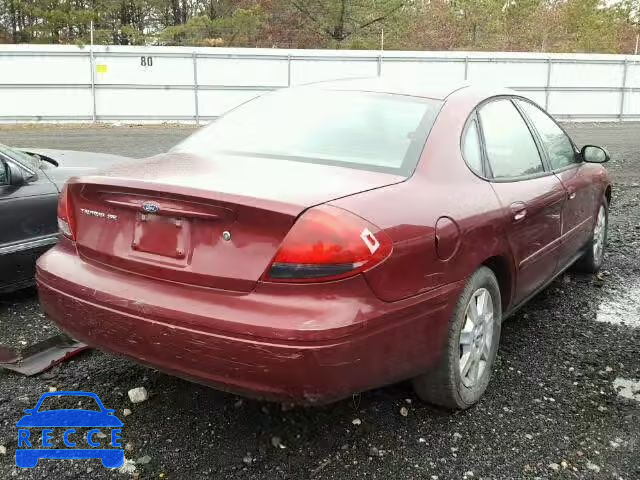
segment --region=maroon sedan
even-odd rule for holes
[[[594,145],[578,149],[560,126],[537,105],[511,91],[467,86],[443,88],[393,86],[376,80],[335,82],[284,90],[251,100],[196,133],[167,153],[113,168],[99,175],[72,178],[67,184],[57,211],[63,239],[39,260],[37,278],[43,309],[61,328],[90,345],[220,389],[277,400],[316,404],[409,378],[421,399],[451,408],[466,408],[476,403],[487,387],[498,347],[502,321],[569,266],[595,273],[603,262],[611,188],[603,163],[610,159],[606,151]]]

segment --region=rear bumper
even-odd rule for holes
[[[323,285],[283,285],[261,284],[250,294],[238,294],[158,281],[90,264],[80,259],[69,245],[59,245],[39,259],[37,279],[43,309],[60,327],[76,338],[94,347],[124,355],[167,372],[221,389],[263,398],[309,404],[325,403],[351,394],[411,377],[426,369],[438,356],[444,341],[451,309],[461,285],[453,284],[413,299],[390,304],[378,300],[371,292],[362,276]]]

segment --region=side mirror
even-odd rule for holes
[[[8,184],[14,187],[20,187],[24,185],[29,181],[25,174],[24,170],[19,167],[11,162],[7,162]]]
[[[610,160],[610,156],[607,150],[602,147],[597,146],[593,145],[585,145],[581,150],[581,155],[584,161],[590,163],[604,163]]]

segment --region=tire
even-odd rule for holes
[[[603,263],[606,245],[608,228],[608,203],[604,199],[598,211],[591,236],[587,243],[585,253],[578,259],[574,265],[575,270],[585,273],[597,273],[601,268]]]
[[[413,380],[414,389],[419,398],[425,402],[452,409],[467,409],[476,403],[487,388],[497,353],[500,336],[502,317],[500,288],[494,273],[489,268],[482,266],[470,277],[457,302],[452,315],[447,337],[442,356],[436,367]],[[478,315],[475,324],[479,326],[472,329],[474,323],[468,314],[472,305],[479,309],[478,302],[484,301],[494,309],[491,318],[481,314],[482,322],[478,322]],[[475,376],[472,371],[477,362],[478,368]],[[476,363],[478,357],[474,355],[480,350],[480,358]],[[461,371],[461,362],[465,368]]]

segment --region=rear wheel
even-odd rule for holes
[[[501,298],[499,286],[495,276],[489,268],[481,267],[469,279],[457,303],[451,319],[447,341],[440,363],[431,371],[414,379],[414,387],[418,396],[427,402],[453,409],[465,409],[476,403],[485,391],[488,384],[498,348],[501,326]]]
[[[606,201],[603,201],[598,211],[593,231],[585,252],[576,262],[575,267],[578,270],[587,273],[595,273],[599,271],[603,263],[607,237],[608,223],[608,206]]]

